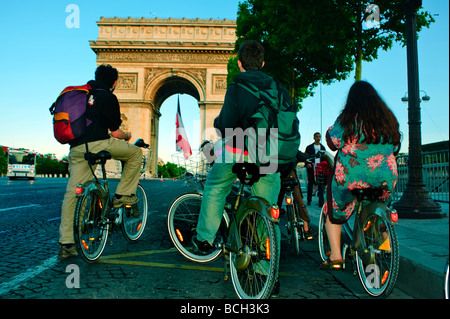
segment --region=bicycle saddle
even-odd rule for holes
[[[256,164],[246,163],[235,163],[232,168],[232,172],[235,173],[242,184],[252,185],[258,181],[260,177],[259,168]]]
[[[97,153],[93,153],[87,152],[89,153],[85,153],[84,158],[88,161],[90,165],[94,165],[98,163],[98,161],[103,164],[105,164],[107,160],[112,158],[111,154],[107,151],[101,151]]]
[[[371,201],[375,201],[379,199],[379,198],[383,193],[383,189],[379,188],[369,188],[367,189],[352,189],[351,193],[356,196],[358,201],[367,200]]]

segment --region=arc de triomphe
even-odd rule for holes
[[[174,19],[120,18],[102,18],[97,23],[99,27],[98,39],[90,42],[90,46],[97,56],[97,64],[110,64],[119,70],[119,81],[115,92],[120,102],[124,129],[132,132],[133,138],[142,138],[150,143],[153,153],[150,174],[154,176],[157,168],[158,152],[158,139],[160,108],[164,101],[173,94],[182,93],[189,94],[198,100],[200,111],[200,132],[211,132],[213,130],[205,130],[213,127],[213,120],[218,114],[222,106],[226,89],[227,63],[232,55],[236,38],[235,34],[236,22],[229,20]],[[208,133],[207,139],[214,138]]]

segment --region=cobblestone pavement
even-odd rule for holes
[[[175,197],[190,190],[182,181],[160,180],[147,180],[141,181],[149,199],[149,219],[143,237],[136,243],[127,242],[123,237],[121,231],[116,231],[109,237],[107,245],[100,260],[89,265],[77,257],[60,261],[56,259],[60,208],[67,179],[36,179],[33,183],[22,181],[14,184],[4,179],[0,180],[0,229],[0,240],[3,252],[0,257],[0,298],[7,299],[108,299],[112,298],[131,299],[212,299],[219,300],[236,298],[231,280],[224,282],[223,259],[206,265],[189,262],[174,249],[167,232],[166,219],[168,208]],[[354,299],[367,298],[356,277],[322,271],[318,270],[317,241],[302,243],[302,251],[298,257],[283,236],[280,269],[280,277],[281,289],[277,299]],[[408,298],[404,293],[394,291],[392,298]],[[79,273],[79,282],[74,279]],[[350,287],[342,282],[351,282]]]

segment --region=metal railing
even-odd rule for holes
[[[449,150],[439,151],[422,153],[422,162],[423,180],[425,185],[425,189],[429,192],[431,198],[436,201],[449,203]],[[408,155],[400,155],[397,157],[398,181],[393,196],[393,201],[399,200],[406,188],[408,177]]]
[[[422,153],[423,179],[426,189],[429,193],[431,198],[435,201],[449,203],[449,150],[443,150],[445,151],[428,152]],[[408,155],[397,155],[398,175],[398,179],[392,200],[396,201],[400,199],[406,187],[408,176]],[[307,178],[306,168],[302,167],[297,169],[297,173],[301,183],[306,190]]]

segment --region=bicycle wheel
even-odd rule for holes
[[[74,214],[74,236],[75,246],[82,259],[87,262],[92,262],[99,258],[103,251],[107,240],[108,235],[109,225],[102,220],[102,209],[107,204],[96,189],[87,191],[83,196],[78,198]]]
[[[202,197],[199,193],[189,193],[179,196],[172,204],[168,213],[168,232],[173,243],[179,252],[188,259],[196,262],[205,263],[216,259],[221,254],[221,249],[218,245],[210,254],[204,255],[197,254],[192,251],[192,244],[191,240],[193,235],[195,235],[201,203]],[[228,215],[224,211],[224,221],[228,224]],[[220,241],[219,237],[216,241]]]
[[[298,224],[297,218],[295,214],[295,209],[294,205],[286,205],[286,211],[288,222],[288,228],[290,235],[290,242],[294,244],[294,248],[297,255],[299,255],[300,251],[299,241],[300,241],[299,237]]]
[[[243,247],[241,252],[230,252],[230,268],[231,276],[236,293],[242,299],[262,299],[269,298],[272,292],[275,282],[278,277],[279,249],[278,242],[274,228],[274,224],[265,217],[260,212],[250,209],[245,212],[244,216],[240,222],[239,231]]]
[[[329,257],[331,253],[331,249],[327,235],[325,224],[326,220],[326,217],[323,206],[322,209],[319,220],[318,233],[318,238],[319,250],[320,256],[323,261],[326,261],[328,257]]]
[[[399,252],[397,236],[395,227],[389,223],[385,217],[381,217],[373,213],[369,213],[362,225],[367,251],[363,252],[359,251],[356,252],[357,270],[362,284],[367,293],[376,297],[387,297],[391,292],[395,285],[397,279],[399,263]]]
[[[445,280],[444,287],[445,295],[445,299],[449,299],[449,263],[447,260],[447,263],[445,273]]]
[[[147,219],[148,206],[147,199],[145,192],[141,185],[138,184],[136,194],[139,200],[137,204],[130,209],[123,208],[122,217],[122,231],[125,238],[130,241],[135,241],[139,239],[142,235],[144,231],[146,225]]]

